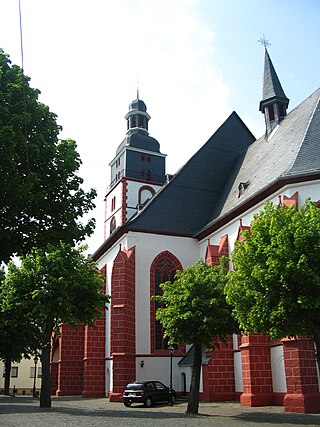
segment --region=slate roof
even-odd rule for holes
[[[320,87],[316,92],[309,97],[298,109],[307,109],[310,111],[305,111],[306,115],[304,124],[302,121],[302,117],[297,117],[295,123],[296,129],[304,125],[309,118],[309,121],[306,128],[297,154],[291,166],[285,174],[287,176],[291,176],[305,174],[303,175],[319,172],[320,168]]]
[[[212,221],[224,215],[242,204],[279,180],[299,175],[304,178],[315,173],[320,173],[320,88],[286,116],[274,130],[268,138],[262,136],[249,147],[239,160],[241,166],[237,168],[237,172],[230,177],[220,200],[220,206],[213,212]],[[244,194],[239,197],[239,183],[249,181],[249,185]]]
[[[284,92],[279,79],[273,65],[267,50],[265,48],[264,72],[263,81],[263,88],[262,99],[260,103],[260,111],[264,110],[263,109],[263,104],[267,101],[271,99],[275,99],[276,98],[283,101],[288,105],[289,101]]]
[[[129,107],[129,111],[141,111],[146,112],[147,110],[146,104],[140,99],[138,98],[136,99],[130,103]]]
[[[212,211],[219,200],[230,174],[234,171],[239,155],[254,141],[254,137],[234,111],[224,123],[203,146],[178,172],[169,183],[160,190],[143,210],[126,225],[132,230],[140,230],[191,236],[210,220]]]
[[[116,153],[117,156],[125,147],[131,147],[155,152],[160,153],[160,145],[158,141],[154,138],[148,135],[148,133],[143,129],[137,129],[130,132],[118,147]]]

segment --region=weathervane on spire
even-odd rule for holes
[[[257,41],[266,48],[272,44],[270,43],[268,43],[270,42],[266,39],[264,34],[262,35],[264,36]]]

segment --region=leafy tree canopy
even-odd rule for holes
[[[264,210],[254,217],[250,232],[246,231],[243,235],[243,242],[237,242],[232,258],[235,270],[229,273],[226,289],[227,301],[234,306],[234,314],[244,331],[268,333],[275,339],[281,337],[301,335],[310,337],[316,340],[318,348],[320,348],[320,209],[309,200],[298,210],[294,207],[276,206],[270,202],[266,204]]]
[[[110,297],[104,294],[102,287],[104,279],[93,260],[83,254],[84,248],[77,249],[66,243],[60,243],[59,247],[50,245],[47,250],[35,248],[28,255],[21,257],[21,266],[9,262],[7,275],[2,287],[3,305],[3,311],[22,313],[29,319],[24,328],[31,328],[35,337],[35,346],[34,350],[41,349],[42,370],[43,370],[40,406],[45,407],[51,407],[50,390],[50,348],[51,338],[54,330],[58,330],[60,323],[67,323],[74,326],[80,323],[92,325],[96,319],[102,316]]]
[[[94,261],[83,254],[85,246],[78,249],[61,242],[59,246],[49,245],[47,250],[35,248],[28,255],[21,257],[21,263],[19,267],[10,261],[8,271],[4,284],[5,302],[7,309],[14,308],[20,310],[26,310],[32,320],[37,326],[42,340],[41,345],[46,345],[51,337],[52,329],[58,330],[60,323],[67,323],[75,327],[78,323],[92,324],[100,314],[99,309],[105,308],[105,304],[109,301],[109,297],[102,293],[103,276],[99,271]]]
[[[169,338],[169,343],[174,344],[190,343],[194,345],[194,354],[193,369],[187,413],[192,414],[198,413],[199,401],[199,389],[203,347],[212,348],[219,345],[221,340],[225,340],[230,335],[238,330],[237,325],[231,315],[231,308],[227,303],[223,292],[226,282],[226,265],[210,266],[200,260],[195,264],[182,271],[177,271],[174,282],[167,282],[160,285],[163,292],[162,295],[153,298],[164,306],[157,309],[156,317],[164,327],[164,336]]]
[[[221,339],[225,338],[237,330],[236,324],[231,316],[231,311],[230,307],[226,302],[223,291],[227,279],[225,266],[221,265],[213,267],[206,264],[200,259],[196,264],[188,267],[185,270],[176,272],[174,283],[168,282],[160,285],[163,292],[161,296],[153,297],[158,301],[162,303],[163,307],[157,310],[156,317],[164,327],[164,336],[169,338],[170,344],[191,343],[199,343],[211,348],[220,342]]]
[[[45,247],[47,243],[58,244],[60,240],[71,243],[75,243],[93,232],[95,220],[91,219],[85,224],[79,220],[94,207],[93,200],[97,193],[93,190],[86,192],[81,188],[82,178],[76,175],[82,162],[76,150],[76,143],[72,140],[59,140],[58,136],[61,128],[57,123],[57,116],[45,105],[38,101],[39,90],[31,88],[29,84],[30,79],[22,73],[20,67],[11,64],[8,56],[0,48],[0,169],[1,173],[0,188],[0,261],[8,262],[12,254],[22,255],[28,253],[32,247]]]
[[[0,286],[0,360],[4,362],[5,370],[4,394],[9,395],[11,364],[13,362],[19,362],[23,356],[28,358],[30,353],[32,353],[34,348],[37,348],[36,335],[36,328],[30,321],[28,314],[25,310],[16,308],[12,304],[8,304],[8,295],[3,274],[3,277]]]

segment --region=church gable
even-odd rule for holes
[[[178,172],[166,186],[162,189],[148,206],[130,223],[130,229],[138,229],[183,235],[192,235],[209,221],[212,211],[222,192],[230,174],[233,170],[240,154],[254,141],[254,137],[243,123],[236,113],[232,113],[224,123],[213,135],[208,141]]]

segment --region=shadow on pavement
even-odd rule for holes
[[[259,424],[282,425],[313,426],[320,425],[320,414],[306,414],[265,411],[260,408],[251,408],[247,411],[240,407],[235,407],[231,409],[222,405],[217,406],[213,404],[200,409],[200,413],[195,416],[188,416],[185,412],[186,406],[182,403],[178,403],[172,407],[165,405],[158,405],[151,408],[145,408],[141,405],[134,405],[129,408],[116,405],[112,408],[102,400],[95,403],[98,407],[90,406],[90,399],[85,399],[72,397],[52,398],[52,408],[39,408],[39,400],[28,396],[11,398],[2,396],[0,399],[0,415],[5,414],[67,414],[76,417],[106,417],[124,419],[132,419],[134,418],[159,420],[170,419],[207,418],[225,420],[225,425],[227,425],[227,419],[244,423],[254,426]]]

